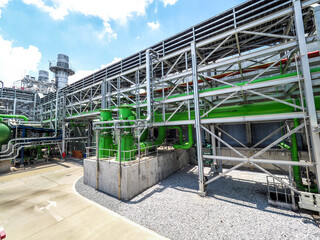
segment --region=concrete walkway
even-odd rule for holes
[[[163,239],[161,236],[122,217],[110,211],[84,199],[73,192],[73,185],[76,180],[83,175],[83,167],[71,162],[65,162],[59,163],[43,165],[29,171],[22,171],[18,173],[5,175],[0,176],[0,226],[4,227],[8,240],[35,239],[43,240],[56,239],[66,239],[71,240],[90,239]]]

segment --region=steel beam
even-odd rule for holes
[[[300,162],[284,160],[268,159],[253,159],[236,157],[222,156],[208,155],[204,155],[204,158],[207,159],[218,159],[224,161],[231,161],[242,162],[246,162],[250,163],[251,162],[258,163],[273,164],[289,166],[294,166],[309,167],[313,167],[316,165],[315,164],[311,162],[299,161]]]

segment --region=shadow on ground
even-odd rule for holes
[[[265,184],[266,179],[264,174],[247,171],[233,171],[225,178],[221,178],[207,186],[207,197],[203,198],[198,195],[198,178],[195,166],[189,165],[127,202],[122,201],[103,193],[83,184],[83,177],[76,184],[76,190],[82,195],[144,226],[172,239],[214,239],[219,238],[232,239],[277,239],[292,238],[309,239],[313,238],[313,234],[320,234],[320,230],[311,219],[303,217],[299,213],[284,209],[272,207],[268,204],[266,192],[267,188]],[[275,232],[270,236],[270,229]]]

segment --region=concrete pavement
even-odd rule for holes
[[[43,165],[30,171],[23,171],[18,173],[0,176],[0,226],[4,227],[7,234],[7,239],[36,239],[42,240],[59,239],[77,240],[84,239],[164,239],[163,237],[120,216],[112,212],[84,199],[73,192],[73,185],[76,180],[83,175],[83,169],[80,165],[70,162],[59,163]]]

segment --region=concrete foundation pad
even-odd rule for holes
[[[5,161],[0,161],[0,173],[5,173],[10,171],[11,165],[11,160],[7,160]]]
[[[98,190],[106,193],[125,201],[127,201],[131,199],[148,188],[156,184],[180,169],[189,164],[190,160],[190,156],[186,150],[176,150],[172,151],[159,151],[158,156],[148,156],[139,162],[138,160],[127,162],[121,162],[121,169],[119,163],[115,159],[109,160],[99,160]],[[95,158],[84,159],[84,183],[92,187],[96,188],[97,184],[97,164]]]

